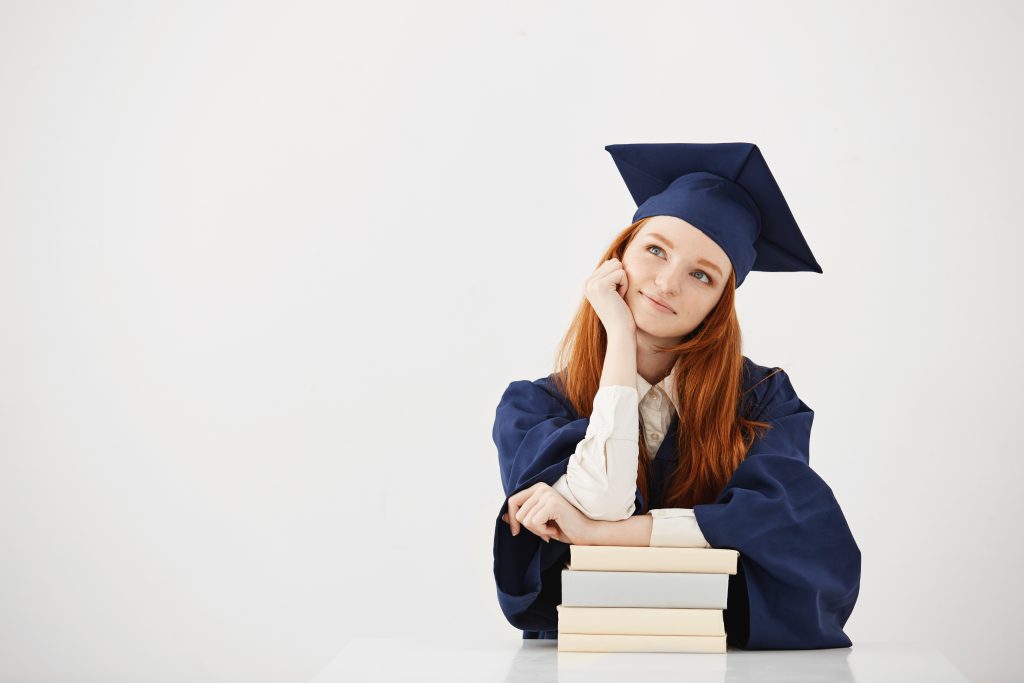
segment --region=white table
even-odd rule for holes
[[[556,641],[421,637],[417,638],[362,638],[353,640],[310,683],[389,683],[433,681],[446,683],[469,682],[475,683],[496,682],[620,683],[627,681],[690,683],[749,681],[774,681],[789,683],[816,681],[863,683],[878,681],[943,683],[968,681],[937,649],[925,643],[855,643],[852,648],[819,650],[747,651],[730,648],[725,654],[599,653],[558,652]]]

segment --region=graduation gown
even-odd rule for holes
[[[747,416],[773,424],[763,437],[758,438],[714,502],[693,507],[700,530],[712,547],[739,550],[737,574],[729,577],[728,606],[724,614],[728,644],[747,649],[797,649],[847,647],[852,643],[843,630],[859,594],[861,554],[830,487],[809,466],[809,436],[814,413],[797,395],[784,370],[762,381],[771,370],[744,358],[744,389],[753,386],[744,406]],[[524,638],[557,638],[557,605],[561,603],[561,571],[568,560],[569,546],[553,539],[547,544],[525,528],[515,537],[501,517],[508,510],[508,497],[541,481],[551,485],[567,471],[568,460],[585,434],[590,418],[579,416],[549,377],[511,382],[499,401],[492,433],[498,451],[501,479],[507,497],[496,517],[493,551],[498,602],[509,623],[524,631]],[[676,466],[677,414],[654,459],[650,509],[662,507],[662,489]],[[635,515],[644,503],[638,490]]]

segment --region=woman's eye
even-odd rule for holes
[[[703,271],[697,270],[699,271],[692,271],[695,273],[699,273],[706,279],[702,279],[696,278],[707,285],[712,285],[713,283],[710,277]],[[649,250],[656,249],[661,253],[653,255],[659,256],[664,253],[663,249],[656,245],[648,245],[647,249],[649,253],[653,253]]]

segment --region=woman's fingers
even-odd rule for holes
[[[538,524],[536,520],[540,517],[533,515],[538,507],[542,507],[543,491],[536,491],[528,500],[523,503],[516,515],[517,519],[530,531],[545,540],[547,534],[542,523]]]
[[[542,503],[536,505],[528,512],[523,521],[524,525],[539,537],[548,542],[551,537],[551,533],[547,525],[551,512],[551,505]]]
[[[544,501],[547,486],[539,482],[533,486],[518,492],[508,499],[508,511],[502,515],[502,520],[509,524],[512,535],[518,535],[524,525],[536,535],[544,537],[549,535],[543,522],[539,525],[535,524],[529,525],[524,522],[534,509]]]
[[[624,267],[620,259],[614,257],[603,262],[586,278],[583,288],[583,295],[589,299],[600,294],[610,286],[618,292],[619,283],[625,272]]]
[[[510,531],[514,536],[518,535],[518,531],[519,527],[518,521],[513,518],[513,522],[510,523],[508,513],[501,515],[501,520],[510,526]]]
[[[596,269],[592,273],[587,279],[588,282],[595,281],[595,282],[607,276],[614,271],[622,268],[621,261],[615,257],[604,262]]]
[[[516,517],[518,506],[515,495],[509,499],[508,504],[508,510],[506,514],[506,522],[509,523],[512,535],[517,535],[519,530],[519,523]]]
[[[510,530],[513,536],[518,535],[521,529],[521,516],[519,512],[521,505],[525,505],[533,496],[535,486],[519,491],[508,499],[508,504],[507,521],[510,525]]]
[[[616,280],[615,289],[619,295],[624,297],[625,291],[629,290],[628,289],[628,277],[625,270],[620,271]]]
[[[616,259],[612,259],[603,263],[592,275],[589,279],[594,282],[599,282],[611,276],[614,277],[614,273],[623,269],[621,262]]]
[[[546,542],[553,539],[569,544],[569,539],[553,519],[558,510],[557,502],[544,491],[531,488],[520,492],[509,498],[508,512],[501,515],[502,521],[509,524],[511,532],[516,536],[523,527]]]
[[[613,291],[624,299],[625,293],[628,289],[628,276],[621,262],[617,259],[611,259],[603,264],[595,273],[585,290],[593,290],[595,295],[602,293],[607,290]]]
[[[515,517],[523,526],[527,526],[528,529],[533,530],[524,522],[527,516],[538,501],[538,497],[536,494],[529,496],[531,497],[524,502],[515,515]]]

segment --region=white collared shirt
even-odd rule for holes
[[[600,387],[595,396],[593,410],[586,433],[569,460],[567,471],[552,487],[590,518],[608,521],[628,519],[635,510],[636,478],[639,454],[639,426],[641,413],[645,424],[648,457],[653,459],[666,435],[674,415],[679,413],[674,398],[672,373],[653,386],[637,373],[636,386],[609,385]],[[695,547],[710,547],[700,530],[691,508],[662,508],[649,511],[653,518],[650,546]]]

